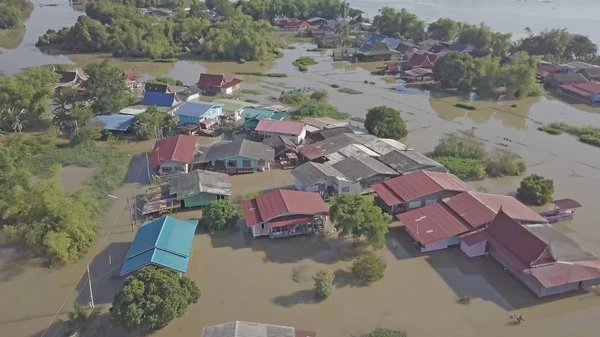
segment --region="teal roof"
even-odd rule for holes
[[[198,222],[197,220],[191,220],[185,221],[166,216],[165,217],[149,222],[144,223],[138,231],[126,255],[124,263],[120,273],[121,276],[132,272],[143,267],[150,265],[155,265],[176,270],[182,272],[186,272],[189,260],[189,256]]]
[[[241,114],[242,117],[246,119],[255,119],[253,120],[269,119],[282,120],[285,116],[285,112],[278,111],[259,108],[244,108]]]

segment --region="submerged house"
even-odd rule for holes
[[[214,94],[221,94],[228,95],[232,94],[240,89],[240,86],[243,81],[237,78],[229,76],[214,74],[201,73],[197,85],[203,92]]]
[[[244,139],[230,142],[217,143],[201,149],[199,154],[194,160],[194,164],[207,170],[227,173],[231,174],[242,173],[246,173],[269,170],[271,165],[274,161],[274,152],[273,148],[263,144]]]
[[[214,201],[221,200],[228,200],[231,195],[231,183],[228,174],[216,172],[200,170],[194,170],[194,171],[176,176],[169,180],[168,185],[169,195],[175,196],[175,199],[182,202],[182,207],[193,207],[204,206]]]
[[[303,143],[306,136],[306,131],[305,124],[301,122],[289,120],[283,120],[262,119],[258,123],[254,130],[260,137],[265,138],[279,136],[287,138],[291,140],[296,144],[299,145]]]
[[[149,168],[156,171],[160,175],[164,174],[169,175],[174,174],[187,173],[190,171],[197,145],[195,136],[186,135],[177,135],[155,141],[149,164]]]
[[[381,162],[395,170],[402,175],[412,172],[422,170],[447,173],[449,171],[441,164],[414,150],[394,149],[393,149],[377,158]]]
[[[206,128],[218,123],[223,113],[223,105],[197,101],[189,101],[184,103],[175,111],[175,114],[178,118],[178,125],[201,125]]]
[[[139,83],[137,82],[138,77],[133,68],[129,68],[122,71],[122,76],[126,85],[131,88],[138,87]]]
[[[253,131],[261,120],[265,119],[274,120],[283,120],[287,113],[285,111],[281,111],[263,108],[257,108],[249,107],[242,110],[241,117],[244,118],[244,127],[245,129]]]
[[[553,89],[557,89],[564,85],[570,85],[583,83],[587,83],[589,81],[582,74],[569,72],[567,73],[558,73],[550,75],[545,78],[544,85],[549,88]]]
[[[582,83],[563,84],[558,87],[558,92],[571,97],[580,101],[588,103],[593,103],[600,102],[600,83],[596,82],[584,82]]]
[[[315,233],[325,223],[329,210],[328,205],[324,202],[319,193],[285,190],[276,190],[258,195],[255,199],[243,201],[241,206],[246,224],[251,230],[253,237],[266,236],[273,238]]]
[[[251,103],[239,100],[231,99],[216,99],[211,103],[223,105],[223,113],[232,116],[235,121],[242,119],[242,111],[246,108],[254,108],[260,106],[257,104]]]
[[[61,76],[58,83],[54,89],[59,90],[62,88],[67,87],[74,88],[79,90],[82,89],[83,83],[87,80],[87,76],[82,72],[84,71],[76,68],[75,70],[71,71],[60,71],[57,73]]]
[[[395,214],[422,207],[431,205],[440,202],[446,198],[469,190],[468,186],[453,174],[423,170],[419,170],[402,176],[387,180],[372,186],[377,194],[374,202],[386,212],[391,214]]]
[[[316,337],[316,333],[312,331],[299,330],[299,329],[293,327],[241,321],[235,321],[211,326],[207,326],[202,329],[201,337]]]
[[[171,269],[182,273],[186,273],[188,267],[193,241],[198,220],[181,220],[166,216],[159,219],[149,222],[144,223],[138,230],[135,237],[126,254],[124,262],[119,274],[121,276],[127,275],[147,266],[154,266]]]
[[[385,61],[388,61],[398,57],[400,53],[395,50],[390,48],[386,43],[382,42],[376,42],[372,44],[365,44],[360,48],[356,52],[355,56],[359,62]]]

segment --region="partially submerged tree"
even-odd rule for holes
[[[534,205],[543,205],[551,201],[554,190],[553,181],[542,176],[534,174],[528,176],[521,181],[520,186],[517,190],[516,198],[524,203]]]
[[[357,279],[366,284],[370,284],[383,278],[386,267],[384,260],[380,257],[372,253],[368,253],[359,256],[354,260],[352,270],[355,275]]]
[[[373,203],[361,195],[340,194],[342,195],[335,197],[330,200],[331,205],[330,210],[331,219],[335,222],[335,227],[339,232],[339,236],[352,236],[355,240],[359,240],[362,236],[366,236],[369,242],[373,247],[378,249],[383,247],[385,243],[385,235],[388,231],[387,224],[391,221],[391,217],[388,213],[383,213],[381,209],[373,204]]]
[[[234,226],[238,218],[238,212],[236,206],[230,200],[218,200],[210,203],[203,208],[203,220],[208,230],[212,232],[219,230],[224,230]]]
[[[401,116],[400,112],[392,108],[385,106],[377,106],[368,110],[364,124],[368,132],[380,138],[400,139],[407,136],[408,133],[406,125]]]
[[[333,271],[329,269],[322,269],[317,272],[316,276],[312,277],[315,283],[315,289],[317,298],[322,299],[326,299],[332,294],[333,290],[333,282],[335,277]]]
[[[91,63],[83,69],[88,77],[85,83],[85,98],[91,101],[91,106],[95,114],[106,114],[117,113],[123,108],[133,103],[133,95],[123,80],[122,75],[122,70],[109,64],[107,59],[101,63]]]
[[[190,305],[197,302],[200,297],[200,290],[192,280],[185,276],[180,276],[178,272],[169,269],[154,267],[146,267],[135,274],[126,278],[123,287],[115,296],[112,306],[109,311],[109,317],[112,323],[130,332],[150,332],[164,327],[173,320],[182,316]]]
[[[143,112],[137,115],[136,115],[134,123],[136,135],[139,139],[149,139],[157,137],[161,135],[170,135],[176,127],[176,125],[173,119],[169,114],[161,112],[156,106],[151,106]]]

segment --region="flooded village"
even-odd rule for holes
[[[538,246],[536,258],[545,258],[545,269],[556,265],[557,254],[600,256],[599,211],[595,209],[600,182],[600,150],[568,134],[550,135],[537,129],[556,121],[579,126],[600,126],[600,108],[549,88],[542,96],[516,99],[450,95],[409,83],[405,77],[424,75],[402,66],[402,52],[392,58],[357,63],[333,58],[333,49],[318,50],[311,39],[296,37],[296,32],[276,32],[275,38],[286,39],[292,48],[282,50],[283,57],[270,61],[224,62],[181,60],[174,63],[139,62],[109,57],[130,81],[141,102],[117,113],[99,117],[107,131],[122,132],[134,127],[134,115],[153,105],[176,116],[182,135],[165,137],[153,130],[151,140],[102,141],[128,154],[129,164],[123,185],[110,193],[111,204],[97,223],[97,240],[81,260],[65,266],[48,268],[42,258],[27,255],[20,247],[0,244],[0,336],[64,336],[72,329],[67,322],[74,303],[88,307],[92,293],[96,311],[85,336],[128,336],[108,321],[108,311],[126,276],[141,265],[132,266],[131,250],[143,224],[166,217],[196,222],[194,238],[186,248],[184,272],[202,290],[198,302],[190,305],[184,315],[151,334],[155,336],[214,336],[202,328],[235,321],[257,322],[295,328],[297,336],[360,336],[380,327],[405,332],[409,336],[592,336],[598,333],[594,320],[600,313],[600,291],[593,284],[595,268],[587,266],[586,281],[577,280],[565,293],[542,296],[513,274],[518,263],[507,263],[500,255],[512,242],[502,242],[496,231],[502,224],[515,230],[509,235],[530,237],[523,245]],[[364,193],[374,204],[393,214],[383,248],[375,251],[387,264],[383,279],[364,287],[352,272],[353,259],[371,249],[366,241],[340,237],[327,215],[326,199],[344,193]],[[35,4],[58,3],[56,7],[34,7],[22,42],[12,49],[1,49],[0,70],[13,75],[23,68],[54,64],[71,64],[79,68],[104,59],[107,55],[93,54],[44,55],[34,45],[45,30],[71,26],[80,14],[65,1],[39,0]],[[444,137],[456,132],[484,144],[488,152],[505,151],[516,155],[526,163],[526,171],[520,175],[462,182],[438,163],[426,157]],[[553,200],[572,199],[580,203],[571,219],[548,223],[543,215],[554,206],[527,207],[513,198],[522,179],[533,173],[554,180]],[[278,100],[283,92],[303,90],[326,91],[330,105],[350,115],[350,119],[308,118],[290,121],[290,106]],[[369,108],[387,106],[400,111],[409,135],[399,140],[382,139],[368,134],[362,124]],[[240,219],[232,232],[211,236],[201,222],[203,204],[227,198],[240,206]],[[58,172],[65,191],[74,192],[92,180],[96,169],[67,165]],[[313,276],[324,267],[335,274],[333,295],[324,301],[316,300]],[[437,19],[439,5],[451,14],[463,3],[399,2],[398,8],[425,8],[423,17]],[[434,208],[453,211],[453,231],[436,227]],[[383,1],[358,1],[354,6],[374,16]],[[232,136],[212,137],[222,121],[237,123]],[[183,86],[153,86],[151,80],[162,75],[182,81]],[[455,205],[469,198],[466,211],[486,215],[476,225]],[[423,184],[417,178],[435,182],[433,190],[407,196],[405,192]],[[292,63],[302,57],[311,57],[318,63],[301,72]],[[397,153],[419,164],[409,169],[388,153]],[[85,82],[86,73],[62,81],[69,86]],[[538,75],[551,76],[562,72],[560,68],[542,68]],[[235,73],[283,73],[286,77],[253,76]],[[497,0],[481,10],[488,18],[499,4]],[[554,20],[534,21],[537,28],[552,27]],[[527,321],[518,325],[512,316],[522,315]],[[461,305],[457,300],[469,296],[470,305]],[[472,105],[474,110],[457,107],[457,102]],[[285,204],[284,210],[259,208]],[[577,82],[560,83],[575,91]],[[393,204],[404,204],[402,212],[392,209]],[[563,2],[541,4],[563,8]],[[338,88],[352,89],[356,94],[343,93]],[[434,203],[426,197],[440,192]],[[410,203],[418,199],[419,207],[411,208]],[[529,259],[527,268],[539,262]],[[199,196],[190,195],[190,185]]]

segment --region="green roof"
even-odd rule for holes
[[[192,245],[198,221],[194,220],[185,221],[166,216],[165,217],[149,222],[144,223],[138,231],[125,257],[125,261],[120,272],[121,276],[132,272],[143,267],[150,265],[155,265],[176,270],[182,272],[186,272],[189,260],[189,255]]]
[[[239,100],[231,99],[217,99],[212,102],[216,104],[222,104],[223,106],[223,111],[234,112],[244,108],[251,107],[256,107],[259,105]]]
[[[398,54],[399,52],[395,50],[390,49],[385,43],[378,42],[372,45],[370,44],[364,44],[361,48],[357,50],[357,53],[369,56],[370,55],[381,55]]]

